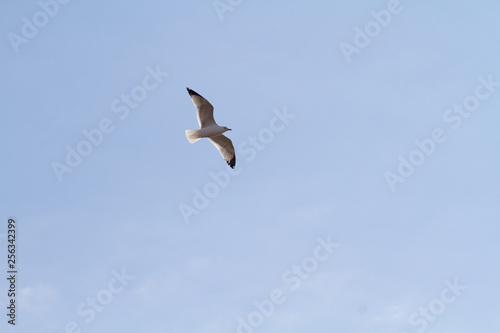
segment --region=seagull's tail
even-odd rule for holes
[[[186,136],[189,142],[192,144],[199,140],[201,138],[199,135],[199,130],[185,130]]]

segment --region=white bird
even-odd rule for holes
[[[227,127],[218,125],[214,120],[213,113],[214,108],[210,102],[194,91],[189,88],[186,88],[197,110],[197,117],[200,128],[199,130],[185,130],[188,141],[192,144],[202,138],[207,138],[214,144],[230,167],[234,169],[236,160],[234,147],[230,139],[223,135],[224,132],[232,130]]]

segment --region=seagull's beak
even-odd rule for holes
[[[230,131],[233,129],[228,129]]]

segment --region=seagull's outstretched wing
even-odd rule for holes
[[[235,150],[231,140],[222,134],[217,136],[215,136],[208,139],[214,144],[230,167],[234,169],[236,161],[235,152]]]
[[[216,124],[213,116],[213,112],[214,108],[209,101],[204,98],[193,90],[186,88],[196,108],[197,112],[197,117],[200,127],[201,128],[212,125]]]

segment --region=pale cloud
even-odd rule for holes
[[[37,314],[41,314],[51,310],[54,302],[55,302],[59,295],[56,289],[48,285],[41,284],[39,283],[38,285],[25,287],[20,289],[18,300],[19,307],[23,310],[32,313]]]
[[[408,303],[400,302],[395,302],[386,304],[375,310],[375,314],[372,316],[372,320],[380,324],[392,325],[396,326],[398,325],[402,325],[406,323],[408,314],[410,309]]]

